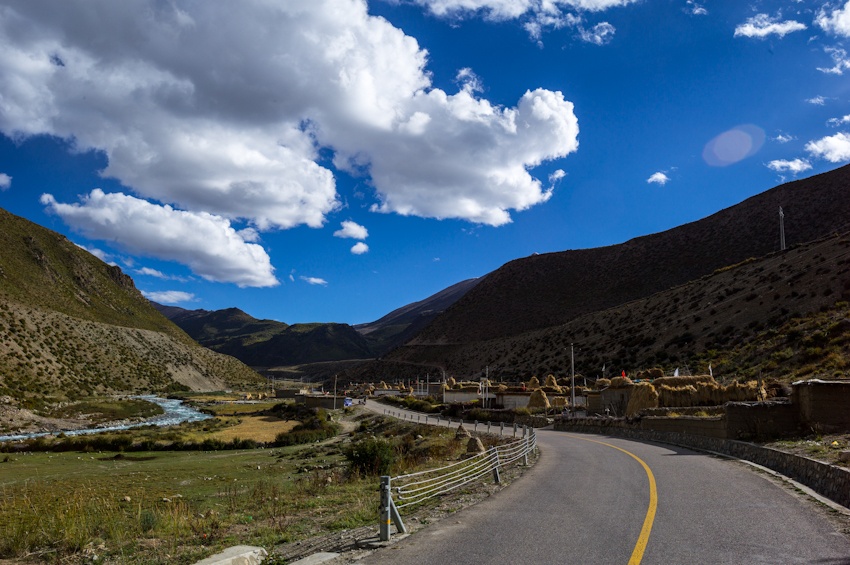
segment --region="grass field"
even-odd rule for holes
[[[352,432],[323,443],[277,448],[205,452],[201,451],[14,453],[0,455],[0,558],[28,557],[42,562],[69,563],[91,562],[96,556],[99,563],[193,563],[231,545],[248,544],[268,547],[320,534],[376,523],[377,477],[364,477],[349,468],[342,439],[378,436],[394,443],[401,470],[428,460],[422,453],[438,453],[441,460],[455,456],[463,447],[450,430],[404,424],[351,410],[344,413]],[[242,427],[246,435],[274,422],[262,422],[263,415],[227,415],[242,421],[234,427],[210,426],[210,434],[221,434]],[[196,423],[190,433],[199,433]],[[405,459],[406,452],[417,456]]]

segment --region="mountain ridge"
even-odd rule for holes
[[[209,390],[238,385],[256,385],[262,383],[261,377],[233,358],[216,354],[203,348],[151,306],[134,285],[133,280],[116,266],[107,264],[71,242],[64,236],[0,209],[0,360],[0,394],[24,403],[75,398],[96,394],[165,392],[184,389]]]

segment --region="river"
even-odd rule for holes
[[[185,422],[191,422],[205,420],[212,417],[186,405],[180,400],[162,398],[150,395],[132,397],[155,403],[163,408],[164,413],[139,422],[83,429],[62,431],[42,432],[12,435],[0,435],[0,441],[7,441],[20,440],[50,435],[57,435],[62,433],[68,436],[90,434],[108,431],[115,431],[150,425],[163,426],[175,425]]]

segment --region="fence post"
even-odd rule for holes
[[[499,431],[500,436],[502,436],[504,431],[504,421],[500,422],[500,433]]]
[[[478,421],[476,419],[474,422],[474,432],[477,432]]]
[[[518,428],[518,424],[515,422],[513,425],[513,437],[516,437]]]
[[[391,497],[390,484],[391,476],[380,476],[380,494],[381,498],[380,515],[380,529],[379,536],[381,541],[390,541],[390,528],[391,520],[390,511]]]
[[[494,483],[498,485],[501,484],[499,466],[500,468],[500,463],[499,458],[498,451],[495,446],[490,448],[494,452],[495,458],[495,465],[493,469],[493,475]]]
[[[489,420],[487,423],[487,432],[489,435],[491,428],[491,423]]]
[[[525,439],[524,460],[524,465],[527,466],[529,465],[528,456],[530,441],[530,437],[528,433],[528,428],[526,424],[523,431],[523,435]]]

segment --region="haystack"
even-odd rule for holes
[[[457,383],[454,377],[449,377],[446,383],[450,389],[455,387],[455,386]]]
[[[762,399],[766,397],[764,389],[759,387],[757,381],[751,381],[744,383],[740,383],[736,381],[725,387],[726,397],[726,401],[753,401]]]
[[[544,386],[553,390],[556,392],[561,392],[561,388],[558,384],[556,379],[553,374],[549,374],[546,378],[545,384]]]
[[[654,386],[659,396],[658,401],[660,407],[687,407],[694,406],[697,390],[693,385],[675,387],[664,385]]]
[[[659,368],[652,368],[647,370],[639,371],[637,374],[636,379],[643,380],[650,379],[650,380],[664,377],[664,373],[663,369]]]
[[[539,389],[534,390],[530,396],[528,404],[528,408],[548,408],[551,406],[546,394],[542,389],[538,388]]]
[[[470,437],[470,438],[467,444],[467,454],[475,454],[480,453],[485,451],[485,447],[481,441],[478,437]]]
[[[705,382],[714,383],[716,382],[712,376],[708,375],[697,375],[693,376],[676,376],[656,378],[652,383],[657,387],[661,385],[671,387],[696,386],[697,383]]]
[[[596,381],[596,388],[600,390],[609,387],[611,383],[611,380],[606,378],[598,378]]]
[[[530,390],[538,389],[540,388],[540,384],[539,379],[535,376],[533,376],[529,381],[527,384],[527,388]]]
[[[659,395],[652,384],[648,382],[643,382],[634,384],[625,412],[625,416],[633,416],[642,410],[648,408],[653,408],[658,407],[659,401]]]
[[[615,377],[610,380],[609,388],[624,388],[633,384],[633,382],[630,378],[621,376],[619,377]]]
[[[560,408],[568,406],[568,402],[567,397],[561,396],[554,396],[551,400],[551,406],[554,407]]]

